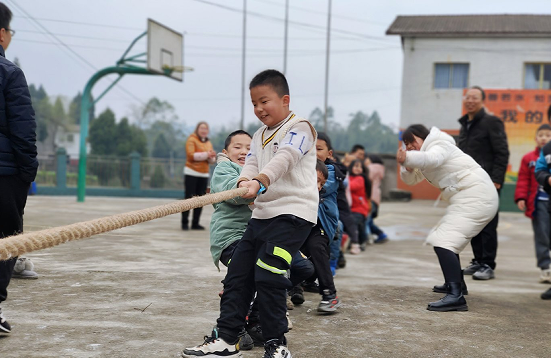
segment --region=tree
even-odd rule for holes
[[[91,124],[89,134],[89,140],[91,147],[91,153],[97,155],[114,155],[117,148],[116,133],[115,115],[108,107],[104,112],[102,112],[96,120]]]
[[[170,156],[171,149],[163,133],[160,133],[155,140],[152,152],[152,157],[159,158],[169,158]]]
[[[155,142],[160,134],[163,134],[164,138],[168,144],[169,148],[174,154],[175,158],[185,158],[185,145],[186,137],[181,130],[176,128],[174,124],[168,122],[160,121],[155,121],[145,132],[147,139],[148,147],[150,152],[153,153]]]
[[[69,106],[68,115],[70,122],[75,124],[80,125],[81,115],[81,111],[82,95],[79,91],[76,96],[72,100]],[[90,109],[89,118],[90,124],[95,117],[95,107],[94,104]],[[91,95],[90,99],[90,103],[93,103],[93,98]]]
[[[142,128],[148,127],[156,122],[162,122],[173,123],[177,121],[178,117],[175,113],[175,109],[172,104],[166,101],[162,101],[155,97],[154,97],[149,100],[145,106],[136,108],[134,110],[134,115],[137,125]]]

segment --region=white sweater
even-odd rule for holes
[[[271,128],[263,125],[253,136],[250,152],[248,154],[242,171],[240,180],[251,180],[255,178],[262,182],[268,190],[256,198],[252,217],[258,219],[269,219],[284,214],[291,214],[315,224],[317,219],[319,196],[317,185],[315,144],[317,137],[316,131],[306,119],[296,116],[291,112],[288,117],[279,124]]]

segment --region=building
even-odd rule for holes
[[[504,120],[511,150],[510,165],[506,182],[514,183],[522,155],[534,148],[534,134],[537,126],[546,121],[546,109],[551,103],[551,15],[445,15],[441,16],[398,16],[388,29],[386,34],[401,36],[404,57],[401,102],[401,128],[417,123],[438,127],[455,136],[459,131],[458,119],[462,114],[462,99],[465,88],[474,85],[482,86],[491,97],[486,102],[487,109]],[[434,190],[427,191],[427,183],[412,191],[415,198],[435,198],[437,194]],[[406,188],[404,184],[399,182],[398,187]]]

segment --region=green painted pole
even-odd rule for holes
[[[120,75],[119,80],[124,74],[157,75],[153,73],[144,68],[132,67],[112,66],[114,67],[108,67],[97,72],[90,78],[85,87],[82,95],[81,106],[80,135],[80,142],[79,165],[77,191],[77,202],[84,202],[86,189],[86,159],[87,161],[86,145],[88,137],[89,125],[89,119],[90,110],[97,101],[93,102],[90,101],[92,89],[96,82],[103,77],[109,74],[115,73]],[[112,87],[112,85],[98,97],[98,101]]]

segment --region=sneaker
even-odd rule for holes
[[[270,340],[265,343],[265,352],[263,358],[292,358],[291,354],[286,345],[286,339],[285,338],[281,339],[274,339]]]
[[[337,267],[340,268],[345,268],[346,264],[346,259],[342,250],[339,253],[339,255]]]
[[[318,284],[314,281],[315,282],[310,282],[304,281],[302,284],[304,291],[308,292],[319,293],[319,288]]]
[[[376,244],[381,244],[387,242],[389,240],[387,235],[386,233],[382,233],[382,234],[378,236],[378,238],[373,242]]]
[[[10,333],[11,331],[11,327],[9,323],[7,322],[2,313],[2,309],[0,307],[0,333]]]
[[[286,297],[286,302],[287,310],[293,310],[294,308],[294,303],[292,301],[290,296],[288,294]]]
[[[23,257],[19,257],[16,262],[13,271],[12,278],[21,279],[38,279],[38,274],[34,270],[34,265],[31,260]]]
[[[469,265],[462,271],[464,271],[464,275],[472,275],[480,269],[482,265],[475,260],[473,259]]]
[[[244,327],[239,335],[239,349],[244,351],[248,350],[252,350],[254,347],[254,342],[252,338],[247,332]]]
[[[288,311],[287,310],[286,315],[288,326],[288,330],[292,330],[293,326],[293,324],[290,318],[290,315]]]
[[[252,338],[255,345],[264,345],[265,339],[264,341],[263,335],[262,328],[260,324],[253,324],[255,325],[247,326],[246,330],[250,337]]]
[[[331,294],[329,290],[327,289],[323,291],[322,299],[318,306],[318,307],[317,311],[323,313],[331,313],[335,312],[338,307],[340,307],[341,303],[339,298],[337,296],[335,292]]]
[[[289,291],[289,295],[294,305],[300,305],[304,303],[305,299],[303,294],[303,290],[301,286],[302,285],[298,285],[294,287]]]
[[[551,288],[549,289],[543,293],[542,293],[540,297],[542,298],[540,299],[547,300],[551,300]]]
[[[218,337],[218,329],[215,327],[212,332],[211,336],[204,336],[204,343],[198,346],[184,349],[181,354],[183,358],[210,357],[242,357],[242,355],[239,351],[239,343],[233,344],[229,344],[222,339]]]
[[[193,230],[205,230],[205,227],[202,226],[198,224],[194,225],[192,225],[191,228]]]
[[[360,249],[362,252],[366,250],[368,244],[369,243],[365,242],[361,244],[360,245]]]
[[[362,250],[361,251],[360,244],[356,243],[354,243],[353,245],[352,243],[350,250],[350,254],[355,255],[360,254]]]
[[[479,270],[472,274],[474,280],[485,280],[494,279],[495,277],[494,271],[491,267],[486,264],[482,264]]]
[[[542,269],[541,271],[539,283],[551,283],[551,269],[547,268],[549,269]]]

